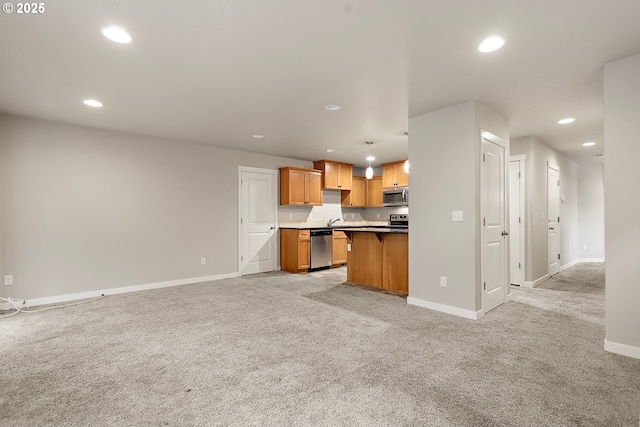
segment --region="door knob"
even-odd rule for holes
[[[502,236],[506,236],[510,234],[509,233],[505,231],[502,231]]]
[[[273,230],[276,228],[273,226],[271,226],[270,229]]]

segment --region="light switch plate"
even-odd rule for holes
[[[9,286],[13,285],[13,275],[5,275],[4,278],[4,284],[5,286]]]
[[[452,211],[452,221],[457,222],[462,222],[463,220],[463,211]]]

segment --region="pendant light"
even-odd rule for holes
[[[369,163],[367,168],[365,172],[365,175],[366,179],[372,179],[373,175],[373,170],[371,166],[371,160],[375,160],[375,157],[371,156],[370,146],[374,143],[371,141],[366,141],[366,144],[369,146],[368,151],[368,155],[367,159]]]
[[[407,160],[405,160],[403,167],[405,173],[408,174],[409,174],[409,170],[410,166],[408,158]],[[408,131],[405,131],[404,134],[405,136],[409,136]]]

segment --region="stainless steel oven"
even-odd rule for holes
[[[408,187],[398,187],[393,189],[383,190],[383,206],[387,207],[400,206],[408,206],[409,202],[409,191]]]

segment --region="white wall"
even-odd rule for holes
[[[599,163],[585,163],[583,164],[578,164],[578,209],[579,231],[579,240],[578,244],[579,258],[597,260],[605,258],[604,213],[604,185],[603,174],[604,176],[603,164]]]
[[[303,223],[310,226],[324,226],[331,219],[339,218],[343,221],[337,224],[353,222],[355,223],[363,221],[363,209],[359,208],[346,208],[341,206],[341,190],[323,190],[323,202],[322,206],[279,206],[278,217],[280,225],[293,222],[296,223]]]
[[[2,156],[2,214],[3,274],[14,274],[15,285],[4,289],[4,293],[24,300],[128,286],[233,273],[238,269],[237,177],[239,165],[276,169],[282,166],[311,167],[311,162],[219,149],[206,146],[0,115],[0,152]],[[207,257],[207,265],[200,265],[200,257]]]
[[[525,177],[526,188],[525,215],[525,281],[530,283],[546,277],[548,273],[548,244],[547,173],[548,163],[554,164],[560,168],[560,193],[565,199],[560,205],[560,239],[561,267],[570,264],[578,259],[579,255],[578,250],[579,231],[578,214],[578,168],[577,164],[562,154],[549,147],[544,141],[534,136],[528,136],[510,140],[510,155],[526,154]]]
[[[640,54],[629,58],[605,64],[604,71],[604,131],[605,142],[604,151],[605,165],[604,170],[606,275],[606,334],[605,349],[640,358],[640,271],[640,192],[636,190],[640,179],[640,169],[637,164],[640,157]]]
[[[426,303],[433,308],[450,308],[462,315],[478,312],[481,308],[480,275],[480,161],[480,129],[484,129],[508,141],[508,122],[477,102],[469,102],[409,119],[409,159],[411,163],[410,185],[411,189],[410,201],[411,231],[409,238],[409,297]],[[464,222],[451,222],[451,213],[454,209],[464,211]],[[447,288],[440,287],[440,276],[448,276]]]

